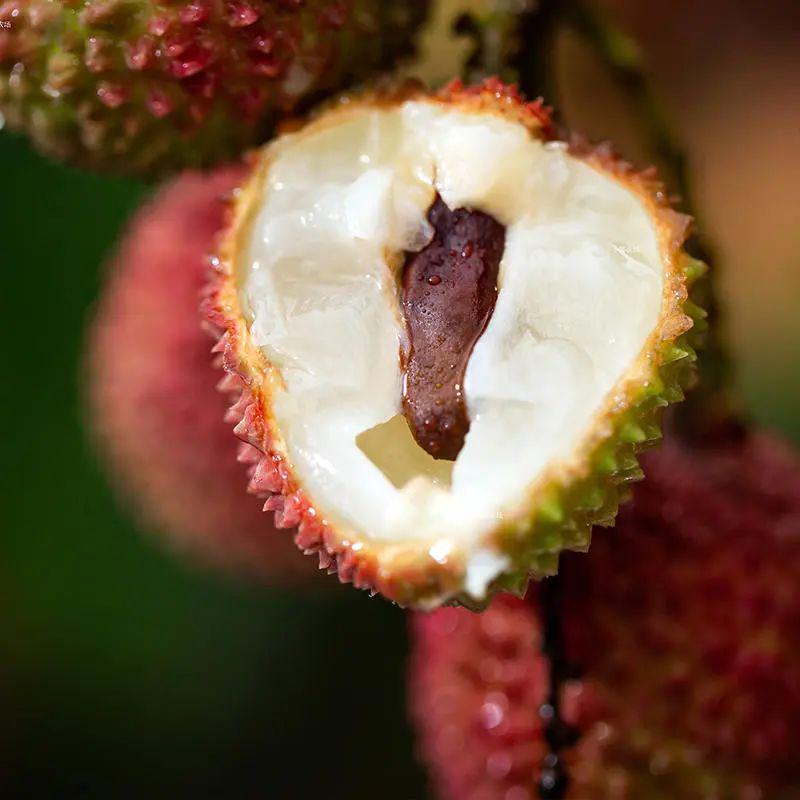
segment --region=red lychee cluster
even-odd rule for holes
[[[615,529],[598,532],[588,555],[566,554],[561,565],[562,620],[565,654],[575,678],[566,681],[562,703],[565,720],[579,729],[579,743],[562,754],[571,776],[567,797],[576,800],[703,798],[710,800],[793,800],[800,797],[800,632],[800,458],[777,439],[761,433],[742,435],[700,450],[672,442],[646,459],[647,480],[637,488],[632,503],[622,511]],[[539,605],[535,586],[524,600],[501,596],[482,616],[453,608],[414,617],[411,692],[413,714],[421,736],[421,753],[444,800],[531,800],[538,796],[537,781],[546,747],[538,712],[549,688],[549,663],[541,654]]]
[[[109,270],[107,285],[92,328],[88,357],[91,421],[119,487],[147,524],[167,534],[173,545],[190,555],[244,569],[270,580],[285,581],[297,577],[305,563],[287,535],[274,529],[270,516],[263,514],[258,501],[246,493],[245,467],[237,461],[237,443],[224,419],[226,404],[215,386],[222,374],[212,365],[209,353],[214,342],[201,328],[198,306],[208,267],[207,256],[225,214],[224,194],[231,191],[243,173],[240,167],[229,167],[207,175],[188,172],[161,190],[132,222]]]

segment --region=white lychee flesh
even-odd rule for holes
[[[580,446],[623,383],[644,373],[643,352],[660,319],[665,283],[664,246],[645,199],[622,182],[573,155],[563,143],[538,141],[522,124],[494,113],[450,108],[432,101],[412,100],[393,106],[357,107],[324,117],[273,144],[254,191],[254,209],[237,252],[236,278],[252,341],[280,376],[270,403],[293,472],[325,520],[354,537],[390,543],[417,540],[439,564],[457,555],[466,566],[465,587],[479,598],[489,582],[507,566],[507,559],[487,545],[487,533],[534,496],[545,470],[558,472],[581,457]],[[432,235],[426,216],[437,192],[451,209],[465,207],[490,214],[507,228],[494,313],[469,358],[463,386],[471,427],[455,463],[436,462],[416,444],[402,415],[403,377],[400,356],[406,331],[400,308],[398,282],[406,251],[420,251]]]

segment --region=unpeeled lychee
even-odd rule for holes
[[[777,439],[757,432],[700,450],[673,443],[645,459],[648,480],[637,488],[632,503],[621,512],[615,529],[598,533],[588,555],[566,554],[561,567],[562,621],[566,655],[573,676],[563,692],[564,717],[581,732],[578,744],[562,753],[571,779],[566,797],[575,800],[665,800],[673,798],[720,800],[793,800],[800,797],[800,622],[800,459]],[[549,690],[549,663],[541,652],[541,622],[535,588],[524,601],[502,595],[482,616],[451,608],[413,618],[414,648],[411,669],[411,701],[422,753],[443,800],[532,800],[538,796],[537,782],[546,750],[538,711]]]
[[[129,173],[145,173],[219,163],[264,137],[275,120],[301,104],[392,64],[397,56],[409,50],[415,30],[424,17],[427,0],[27,0],[4,0],[0,7],[0,110],[11,128],[24,130],[43,151],[86,167]]]
[[[215,387],[220,375],[208,358],[213,342],[201,328],[198,306],[207,268],[207,256],[224,215],[223,195],[235,186],[242,169],[231,166],[208,175],[187,173],[165,187],[135,216],[108,271],[108,282],[92,327],[87,361],[90,405],[89,420],[119,488],[146,523],[167,535],[172,545],[192,556],[253,572],[270,580],[281,581],[298,576],[303,560],[285,534],[276,532],[269,517],[261,512],[260,503],[245,492],[246,467],[237,462],[237,446],[224,419],[225,403]]]

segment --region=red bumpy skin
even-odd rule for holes
[[[426,0],[154,0],[3,0],[0,4],[0,108],[10,128],[25,131],[43,152],[88,168],[130,173],[153,173],[220,163],[263,139],[274,122],[300,105],[392,66],[395,59],[413,49],[413,35],[426,14]]]
[[[674,443],[646,457],[647,481],[636,489],[633,502],[620,513],[616,528],[597,537],[588,555],[566,554],[561,569],[566,656],[582,677],[566,684],[563,701],[565,719],[580,728],[580,743],[563,754],[571,775],[568,797],[577,800],[628,800],[680,798],[727,800],[793,800],[800,797],[800,765],[795,755],[800,741],[800,506],[800,459],[779,441],[765,434],[753,434],[706,450],[688,450]],[[451,608],[413,618],[415,646],[411,667],[411,702],[422,754],[444,800],[532,800],[537,797],[536,781],[545,748],[537,709],[547,695],[548,663],[539,653],[540,624],[533,588],[526,601],[502,596],[482,616]]]
[[[206,276],[208,254],[223,217],[223,196],[235,186],[243,171],[239,167],[222,169],[207,176],[188,172],[161,190],[135,217],[109,271],[109,280],[91,331],[88,356],[90,419],[118,486],[149,525],[167,533],[171,544],[190,555],[244,569],[270,580],[287,580],[308,566],[287,539],[275,531],[270,518],[261,512],[259,503],[245,492],[245,468],[237,460],[237,446],[224,419],[225,403],[215,386],[221,376],[207,355],[213,343],[202,329],[198,309],[200,291]]]

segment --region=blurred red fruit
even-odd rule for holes
[[[203,560],[249,571],[271,581],[283,581],[313,574],[286,532],[277,532],[257,500],[246,493],[245,467],[237,461],[237,443],[224,419],[227,402],[215,388],[223,373],[212,366],[209,353],[214,342],[201,328],[199,311],[200,292],[208,276],[207,257],[226,211],[223,196],[234,188],[244,170],[232,166],[209,174],[186,173],[160,190],[133,220],[108,271],[108,282],[91,331],[88,356],[90,421],[118,487],[147,525],[165,533],[174,547]]]
[[[416,33],[428,13],[426,0],[114,0],[0,0],[0,117],[6,127],[26,133],[41,151],[84,168],[130,174],[159,174],[219,164],[264,141],[279,120],[324,96],[379,75],[415,49]]]
[[[578,744],[563,754],[572,779],[566,796],[575,800],[657,799],[786,800],[800,798],[800,604],[800,459],[780,441],[763,434],[746,434],[702,450],[671,443],[645,459],[646,478],[612,530],[598,531],[588,555],[566,554],[561,563],[562,620],[566,657],[581,679],[566,681],[562,702],[565,720],[582,732]],[[413,618],[414,650],[411,666],[411,702],[423,756],[443,800],[533,800],[545,747],[537,709],[547,696],[550,666],[541,653],[536,586],[524,600],[500,596],[482,616],[451,608]]]

